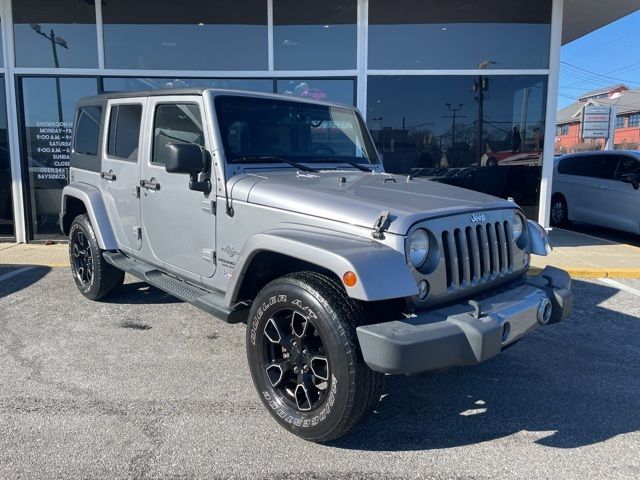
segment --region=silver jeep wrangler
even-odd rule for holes
[[[551,250],[545,230],[526,218],[515,203],[432,181],[386,173],[360,114],[355,109],[324,102],[275,95],[208,89],[184,89],[101,95],[81,100],[77,106],[69,182],[62,195],[61,226],[69,238],[71,269],[79,290],[94,301],[114,292],[122,283],[126,272],[228,322],[245,322],[247,357],[255,388],[267,409],[284,428],[305,439],[322,442],[342,437],[375,408],[381,395],[385,374],[407,374],[475,364],[493,357],[537,327],[562,321],[571,309],[570,277],[562,270],[547,267],[539,276],[527,277],[531,254],[545,255]]]

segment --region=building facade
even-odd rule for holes
[[[24,242],[59,238],[58,218],[60,194],[66,180],[75,103],[79,98],[101,92],[184,86],[206,86],[264,91],[319,98],[358,106],[362,110],[388,171],[428,176],[433,179],[516,199],[547,225],[553,145],[544,138],[554,138],[560,45],[569,41],[638,8],[634,0],[615,0],[604,7],[594,0],[393,0],[181,0],[108,0],[0,0],[1,35],[0,62],[0,238]]]
[[[556,127],[555,152],[559,154],[602,149],[605,145],[605,139],[582,139],[582,115],[583,107],[587,105],[608,106],[615,108],[614,140],[613,145],[615,149],[640,149],[640,89],[631,89],[625,85],[618,84],[590,91],[581,95],[578,100],[557,112]]]

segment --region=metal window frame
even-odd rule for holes
[[[539,222],[546,227],[549,221],[548,208],[550,202],[553,167],[553,141],[554,136],[559,75],[559,66],[562,26],[563,0],[553,0],[549,57],[549,69],[511,69],[481,70],[477,69],[449,70],[426,69],[422,70],[381,70],[368,68],[368,26],[369,0],[357,0],[356,37],[356,69],[343,70],[274,70],[273,19],[273,0],[267,0],[268,64],[267,70],[256,71],[112,69],[105,68],[105,51],[101,2],[95,2],[98,68],[38,68],[16,67],[13,30],[12,7],[12,0],[0,0],[0,11],[2,32],[4,64],[0,69],[0,73],[5,79],[8,132],[12,174],[12,190],[15,238],[18,243],[28,241],[26,185],[23,180],[25,174],[22,170],[19,117],[19,101],[16,86],[18,76],[59,76],[96,77],[101,87],[103,77],[169,77],[192,78],[270,78],[275,80],[286,78],[355,79],[355,102],[366,120],[367,110],[367,76],[372,75],[467,75],[547,75],[547,92],[545,122],[542,182],[540,193],[540,209]]]

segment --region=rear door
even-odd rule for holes
[[[202,277],[212,277],[215,271],[215,192],[208,195],[189,189],[189,174],[168,173],[165,168],[167,152],[166,145],[173,143],[193,143],[211,151],[211,139],[207,137],[209,129],[205,127],[202,96],[160,96],[149,98],[149,114],[147,118],[150,124],[145,128],[151,133],[142,168],[141,198],[144,239],[156,261],[163,262],[167,269],[179,273],[187,273]],[[215,186],[215,178],[210,180]]]
[[[608,226],[612,228],[618,229],[635,233],[640,233],[640,191],[633,188],[632,184],[621,181],[621,176],[625,174],[640,174],[640,159],[633,156],[629,156],[620,154],[615,156],[618,160],[616,170],[613,179],[603,181],[606,208],[608,209]]]
[[[106,205],[118,243],[125,249],[137,250],[141,249],[141,209],[139,196],[141,123],[147,98],[128,98],[124,99],[110,100],[107,105],[103,143],[101,178],[102,190]]]

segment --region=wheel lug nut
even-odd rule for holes
[[[298,373],[299,371],[298,367],[296,366],[295,365],[293,369],[294,373]]]
[[[309,371],[309,367],[306,365],[304,365],[303,370],[304,372],[308,372]]]
[[[285,352],[284,354],[283,352],[283,358],[288,359],[290,357],[289,353]]]

